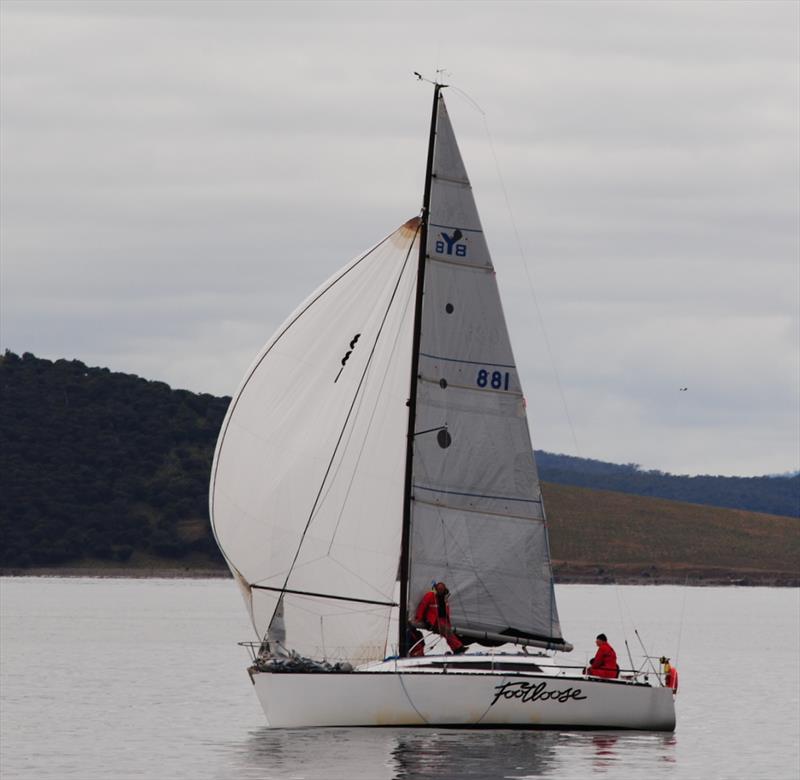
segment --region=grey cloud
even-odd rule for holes
[[[357,3],[22,3],[2,5],[2,346],[52,357],[74,357],[201,391],[231,393],[259,347],[302,298],[338,267],[414,214],[420,202],[430,96],[409,74],[442,65],[486,112],[504,183],[500,185],[482,117],[455,89],[447,96],[495,260],[530,405],[537,448],[572,452],[574,447],[504,200],[506,187],[582,453],[676,470],[740,473],[780,472],[798,467],[798,167],[800,7],[790,3],[461,3]],[[689,383],[688,398],[673,398],[672,388]]]

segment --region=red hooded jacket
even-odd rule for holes
[[[431,630],[436,632],[445,637],[447,643],[453,653],[461,653],[465,651],[466,647],[453,631],[450,622],[450,610],[446,600],[446,592],[440,595],[435,590],[431,590],[424,595],[417,608],[415,615],[415,622],[423,624]],[[440,605],[444,614],[440,615]]]
[[[437,600],[437,595],[435,591],[431,590],[424,595],[417,608],[415,616],[416,622],[425,624],[428,626],[434,627],[438,626],[439,618]],[[449,625],[450,619],[450,613],[449,604],[445,604],[447,625]]]
[[[617,657],[615,652],[609,643],[601,641],[595,656],[591,661],[587,670],[587,674],[600,677],[609,678],[615,678],[618,676],[619,668],[617,664]]]

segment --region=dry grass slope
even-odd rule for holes
[[[619,493],[544,483],[543,490],[549,519],[551,551],[557,581],[629,580],[663,582],[726,583],[800,585],[800,519],[795,518],[704,506]]]
[[[608,582],[781,585],[800,586],[800,519],[691,504],[606,491],[544,483],[543,490],[548,513],[551,551],[556,579],[560,582]],[[3,575],[37,574],[71,576],[229,576],[226,566],[196,552],[174,560],[137,549],[126,562],[87,558],[60,566],[0,570]],[[181,536],[192,540],[207,531],[206,520],[192,519],[177,523]]]

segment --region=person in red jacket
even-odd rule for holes
[[[598,649],[594,657],[585,671],[586,675],[605,678],[614,678],[618,677],[619,671],[616,654],[614,650],[608,642],[605,633],[599,633],[596,638],[596,645]]]
[[[415,622],[422,625],[431,631],[438,633],[446,639],[448,645],[454,654],[464,653],[466,649],[451,627],[449,606],[447,602],[449,592],[444,582],[437,582],[432,590],[424,595],[417,608],[415,615]]]

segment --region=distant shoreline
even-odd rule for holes
[[[616,571],[611,568],[586,567],[587,571],[577,567],[565,567],[567,571],[559,572],[556,566],[555,577],[556,584],[627,585],[685,585],[697,587],[707,586],[774,587],[800,587],[800,574],[794,575],[781,572],[731,572],[709,571],[674,572],[658,571],[637,574],[629,571]],[[229,570],[222,568],[188,567],[104,567],[98,566],[66,567],[36,567],[26,568],[12,567],[0,568],[0,577],[48,577],[130,579],[232,579]]]
[[[716,586],[800,587],[800,571],[788,571],[744,568],[732,569],[720,567],[679,564],[611,564],[606,566],[584,563],[578,564],[555,560],[552,565],[556,584],[607,584]]]
[[[32,567],[28,568],[12,567],[0,568],[0,577],[67,577],[71,578],[148,579],[232,579],[231,575],[227,568],[173,567],[100,567],[96,566],[88,567]]]

